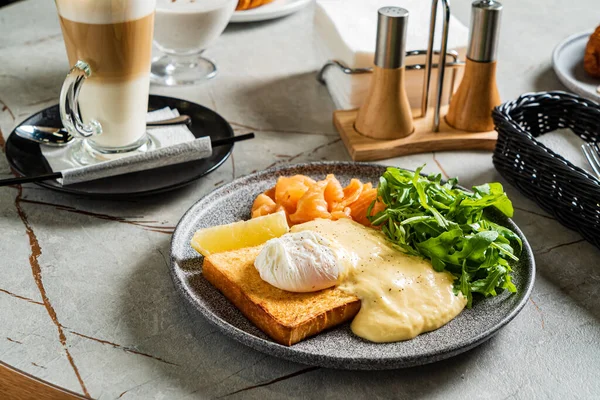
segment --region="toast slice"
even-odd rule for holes
[[[359,299],[336,288],[329,288],[317,292],[303,293],[295,293],[281,290],[262,280],[253,263],[263,246],[258,246],[215,254],[205,257],[202,272],[205,278],[222,293],[252,322],[275,341],[283,345],[289,346],[302,340],[353,318],[358,312],[361,304]]]

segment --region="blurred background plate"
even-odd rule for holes
[[[230,21],[234,23],[253,22],[269,20],[279,18],[293,13],[307,6],[313,0],[276,0],[268,4],[247,10],[239,11],[235,11]]]
[[[600,102],[600,93],[596,90],[600,84],[600,79],[590,77],[585,71],[583,67],[583,59],[586,45],[592,31],[577,33],[567,38],[555,47],[552,58],[553,68],[559,79],[568,89],[575,93],[592,100]]]

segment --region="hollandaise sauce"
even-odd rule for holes
[[[309,230],[318,233],[331,241],[331,245],[341,261],[343,268],[338,281],[338,288],[361,299],[361,308],[351,325],[352,331],[360,337],[375,342],[391,342],[412,339],[421,333],[434,330],[444,325],[458,315],[466,305],[466,300],[461,293],[455,295],[453,291],[453,276],[447,272],[436,272],[430,263],[418,257],[408,255],[393,248],[381,232],[363,226],[348,219],[333,221],[320,219],[294,226],[291,232]]]

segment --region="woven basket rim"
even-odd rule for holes
[[[533,201],[566,227],[576,231],[596,247],[600,248],[600,180],[537,140],[537,137],[558,129],[569,128],[573,134],[590,143],[600,143],[600,103],[561,91],[526,93],[513,100],[496,107],[493,112],[493,117],[498,136],[497,144],[492,158],[495,167],[501,175],[523,195]]]
[[[529,132],[524,129],[512,116],[510,112],[515,109],[523,107],[524,105],[531,106],[536,103],[527,103],[534,97],[538,98],[545,97],[555,98],[558,100],[571,100],[577,104],[582,104],[589,107],[600,115],[600,104],[594,101],[587,99],[562,91],[550,91],[546,92],[530,92],[523,94],[516,99],[505,103],[495,108],[493,112],[499,114],[503,117],[503,121],[498,124],[508,124],[518,133],[524,136],[531,141],[531,143],[564,164],[590,181],[589,183],[594,185],[600,188],[600,179],[590,173],[582,168],[575,165],[560,154],[555,152],[540,142]],[[572,130],[568,126],[562,129],[567,129]]]

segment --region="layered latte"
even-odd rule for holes
[[[79,97],[79,105],[84,121],[95,118],[102,126],[102,134],[93,138],[94,144],[102,148],[120,148],[130,146],[144,138],[149,89],[149,77],[151,61],[151,51],[156,0],[56,0],[61,25],[70,65],[74,65],[79,59],[90,65],[91,75],[82,87]]]

